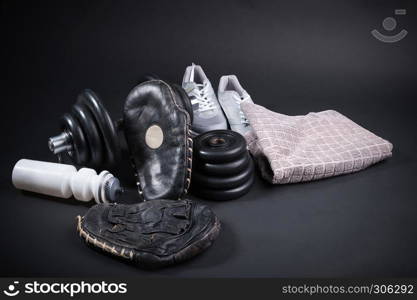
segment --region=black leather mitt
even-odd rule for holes
[[[206,206],[187,200],[174,201],[170,200],[154,200],[131,205],[117,204],[98,204],[89,209],[84,217],[78,216],[78,224],[77,229],[81,237],[88,243],[118,257],[124,258],[139,266],[147,268],[154,268],[161,267],[184,261],[202,252],[210,246],[218,235],[220,228],[220,222],[214,213]]]
[[[188,111],[190,104],[188,97],[181,87],[173,85],[161,80],[150,80],[140,84],[131,91],[127,98],[124,109],[124,130],[131,157],[136,173],[139,194],[146,200],[161,199],[179,199],[188,192],[191,178],[192,156],[192,141],[190,129],[191,119]]]

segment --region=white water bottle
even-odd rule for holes
[[[20,159],[13,168],[12,177],[12,181],[15,187],[19,189],[38,193],[63,198],[68,198],[73,195],[75,199],[86,202],[94,198],[97,203],[114,202],[122,192],[119,180],[107,171],[102,171],[98,176],[95,170],[88,168],[83,168],[78,171],[74,166],[70,165],[24,159]]]

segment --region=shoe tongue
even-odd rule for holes
[[[197,88],[197,84],[194,82],[185,82],[183,86],[183,87],[187,94],[189,93],[196,88]]]

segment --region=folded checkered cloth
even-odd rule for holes
[[[274,184],[280,184],[302,182],[355,172],[363,169],[392,155],[392,144],[370,132],[336,111],[331,110],[315,113],[310,113],[304,116],[289,116],[273,112],[261,106],[243,101],[241,108],[253,129],[245,135],[248,147],[259,167],[264,178]]]

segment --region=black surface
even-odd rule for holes
[[[140,276],[275,276],[280,277],[417,276],[417,272],[416,133],[416,31],[416,4],[411,1],[278,1],[185,2],[171,1],[78,1],[24,2],[11,0],[1,2],[3,68],[2,97],[1,215],[0,275],[23,276],[135,275]],[[222,203],[208,202],[222,220],[223,229],[215,245],[204,254],[187,263],[155,272],[142,271],[88,249],[76,234],[76,215],[85,213],[87,206],[76,202],[20,192],[11,185],[11,173],[14,163],[21,158],[55,161],[47,146],[47,138],[59,132],[59,119],[74,103],[79,92],[86,87],[97,91],[114,119],[120,117],[125,97],[143,73],[155,73],[174,82],[181,82],[185,67],[192,62],[201,64],[216,88],[220,75],[236,74],[257,103],[284,114],[301,114],[333,108],[394,144],[393,157],[362,172],[310,183],[279,186],[271,186],[258,177],[252,191],[241,199]],[[394,44],[385,44],[373,38],[369,32],[375,28],[382,31],[381,22],[397,8],[407,8],[407,16],[396,16],[398,27],[410,31],[406,39]]]

